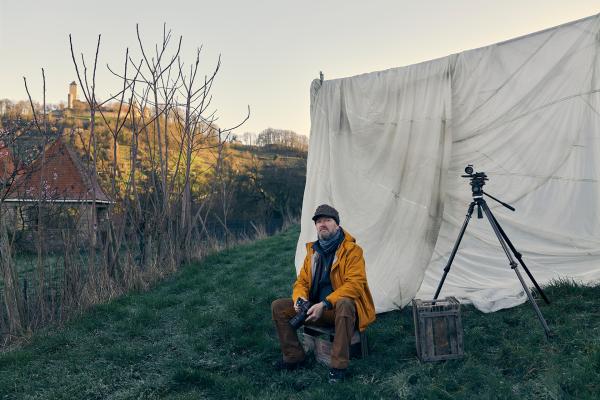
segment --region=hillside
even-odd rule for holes
[[[146,293],[131,294],[111,303],[96,307],[63,328],[53,328],[36,335],[24,347],[0,355],[0,399],[158,399],[238,399],[298,399],[401,398],[416,399],[475,398],[516,399],[594,398],[600,390],[600,316],[597,305],[600,286],[587,288],[561,283],[547,287],[547,293],[553,303],[541,307],[556,336],[549,344],[546,340],[528,304],[490,314],[483,314],[468,305],[463,308],[466,359],[462,360],[423,364],[416,359],[415,342],[410,308],[382,314],[368,330],[371,354],[365,360],[353,360],[348,381],[332,388],[325,380],[326,368],[312,362],[312,367],[295,372],[274,372],[271,365],[279,356],[278,344],[270,316],[270,303],[275,297],[288,295],[295,274],[292,263],[298,231],[297,226],[279,235],[212,255],[200,264],[190,265],[177,275]]]
[[[250,166],[255,156],[255,162],[268,164],[272,160],[278,160],[293,165],[306,158],[306,148],[273,145],[259,146],[247,146],[233,140],[237,135],[231,133],[224,137],[226,156],[235,170]],[[48,140],[52,141],[58,135],[62,135],[84,155],[84,148],[89,146],[90,111],[80,110],[58,110],[48,115]],[[31,119],[18,118],[7,114],[0,114],[0,126],[8,132],[16,132],[17,142],[13,152],[22,159],[26,159],[25,154],[29,154],[43,143],[44,139]],[[119,119],[116,111],[105,110],[102,116],[96,115],[96,133],[98,141],[98,159],[100,173],[108,174],[113,160],[113,139],[111,131],[115,129],[118,120],[122,122],[125,115],[124,110]],[[116,143],[117,163],[123,177],[127,175],[130,163],[132,138],[131,124],[127,120],[118,135]],[[211,138],[199,145],[195,152],[193,166],[196,171],[203,171],[214,162],[215,139]],[[169,131],[174,132],[170,135],[168,156],[173,162],[170,168],[175,168],[175,163],[179,150],[178,126],[172,120],[169,124]],[[157,147],[156,138],[152,133],[152,125],[149,126],[150,136],[140,135],[138,157],[145,160],[150,147]],[[213,134],[214,128],[205,128],[205,132],[211,132],[209,136]]]
[[[217,139],[215,128],[203,127],[191,156],[190,183],[193,198],[200,199],[213,195],[217,184],[221,197],[219,207],[225,208],[226,219],[234,225],[253,223],[268,226],[273,220],[298,215],[300,211],[305,179],[307,152],[304,144],[292,142],[287,145],[268,144],[248,146],[234,140],[235,134]],[[105,110],[102,116],[96,114],[97,172],[101,186],[112,197],[118,199],[126,192],[132,169],[132,145],[136,142],[136,178],[144,193],[155,189],[150,183],[161,170],[158,152],[161,145],[169,189],[175,192],[179,190],[185,174],[185,152],[181,152],[181,127],[174,121],[168,120],[169,137],[161,136],[160,147],[152,124],[140,132],[137,142],[132,137],[132,127],[130,121],[126,121],[115,141],[108,126],[114,130],[118,120],[116,111]],[[5,141],[16,158],[29,165],[40,153],[43,143],[52,143],[59,136],[77,150],[85,166],[90,167],[90,115],[86,110],[56,110],[49,115],[47,135],[42,135],[32,120],[13,117],[7,114],[0,115],[0,131],[5,130],[4,136],[0,137],[0,145]],[[116,196],[112,192],[114,175],[115,180]],[[295,137],[300,137],[292,132],[284,131]],[[116,153],[116,173],[113,167]],[[270,128],[265,133],[277,131]]]

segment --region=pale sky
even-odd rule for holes
[[[310,130],[309,85],[323,71],[327,80],[412,64],[491,44],[600,13],[600,0],[437,0],[383,0],[359,1],[349,0],[293,1],[279,0],[161,1],[103,0],[99,1],[71,0],[38,1],[28,0],[0,0],[0,99],[26,100],[22,77],[26,76],[35,100],[42,102],[41,67],[46,71],[47,103],[66,102],[68,84],[76,78],[68,47],[68,33],[72,34],[77,51],[92,60],[98,33],[102,34],[97,87],[102,99],[120,83],[107,72],[106,63],[121,70],[126,47],[137,52],[135,24],[139,23],[147,44],[154,44],[161,34],[163,21],[178,36],[183,35],[183,57],[189,64],[197,47],[203,45],[204,73],[209,73],[220,52],[223,64],[213,89],[213,103],[220,117],[218,124],[223,127],[234,125],[245,115],[248,104],[251,108],[251,119],[236,132],[259,132],[268,127],[287,129],[308,135]]]

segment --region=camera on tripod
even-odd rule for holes
[[[468,208],[466,216],[459,234],[444,270],[443,274],[434,296],[434,304],[438,297],[456,254],[474,210],[477,206],[477,218],[482,219],[484,212],[500,244],[508,259],[510,268],[515,272],[543,328],[547,339],[551,338],[552,334],[544,318],[520,272],[515,258],[525,271],[531,280],[538,292],[548,305],[550,302],[542,290],[525,264],[522,259],[522,254],[517,251],[495,217],[484,199],[484,195],[494,200],[511,211],[515,211],[514,207],[496,198],[488,193],[484,192],[483,187],[488,179],[484,172],[474,172],[473,164],[469,164],[464,170],[466,174],[460,176],[464,178],[469,178],[473,197],[473,199]]]
[[[489,180],[484,172],[475,172],[474,174],[474,169],[472,164],[468,164],[464,171],[465,171],[466,175],[460,175],[464,178],[469,178],[471,179],[470,183],[472,190],[473,197],[482,197],[484,193],[483,190],[483,186],[485,185],[485,181]]]

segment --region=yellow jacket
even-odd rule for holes
[[[368,286],[362,249],[351,235],[344,230],[344,239],[336,251],[332,265],[330,275],[333,291],[326,299],[335,307],[336,302],[342,297],[353,299],[357,310],[359,331],[364,331],[368,325],[375,320],[375,309],[371,294]],[[313,274],[316,267],[316,261],[319,256],[312,247],[313,241],[306,244],[307,253],[302,267],[293,288],[292,298],[295,303],[300,296],[308,300]]]

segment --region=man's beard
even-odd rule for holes
[[[321,231],[319,231],[318,236],[319,239],[322,240],[329,240],[335,236],[337,232],[337,230],[332,231],[332,232],[325,230]]]

